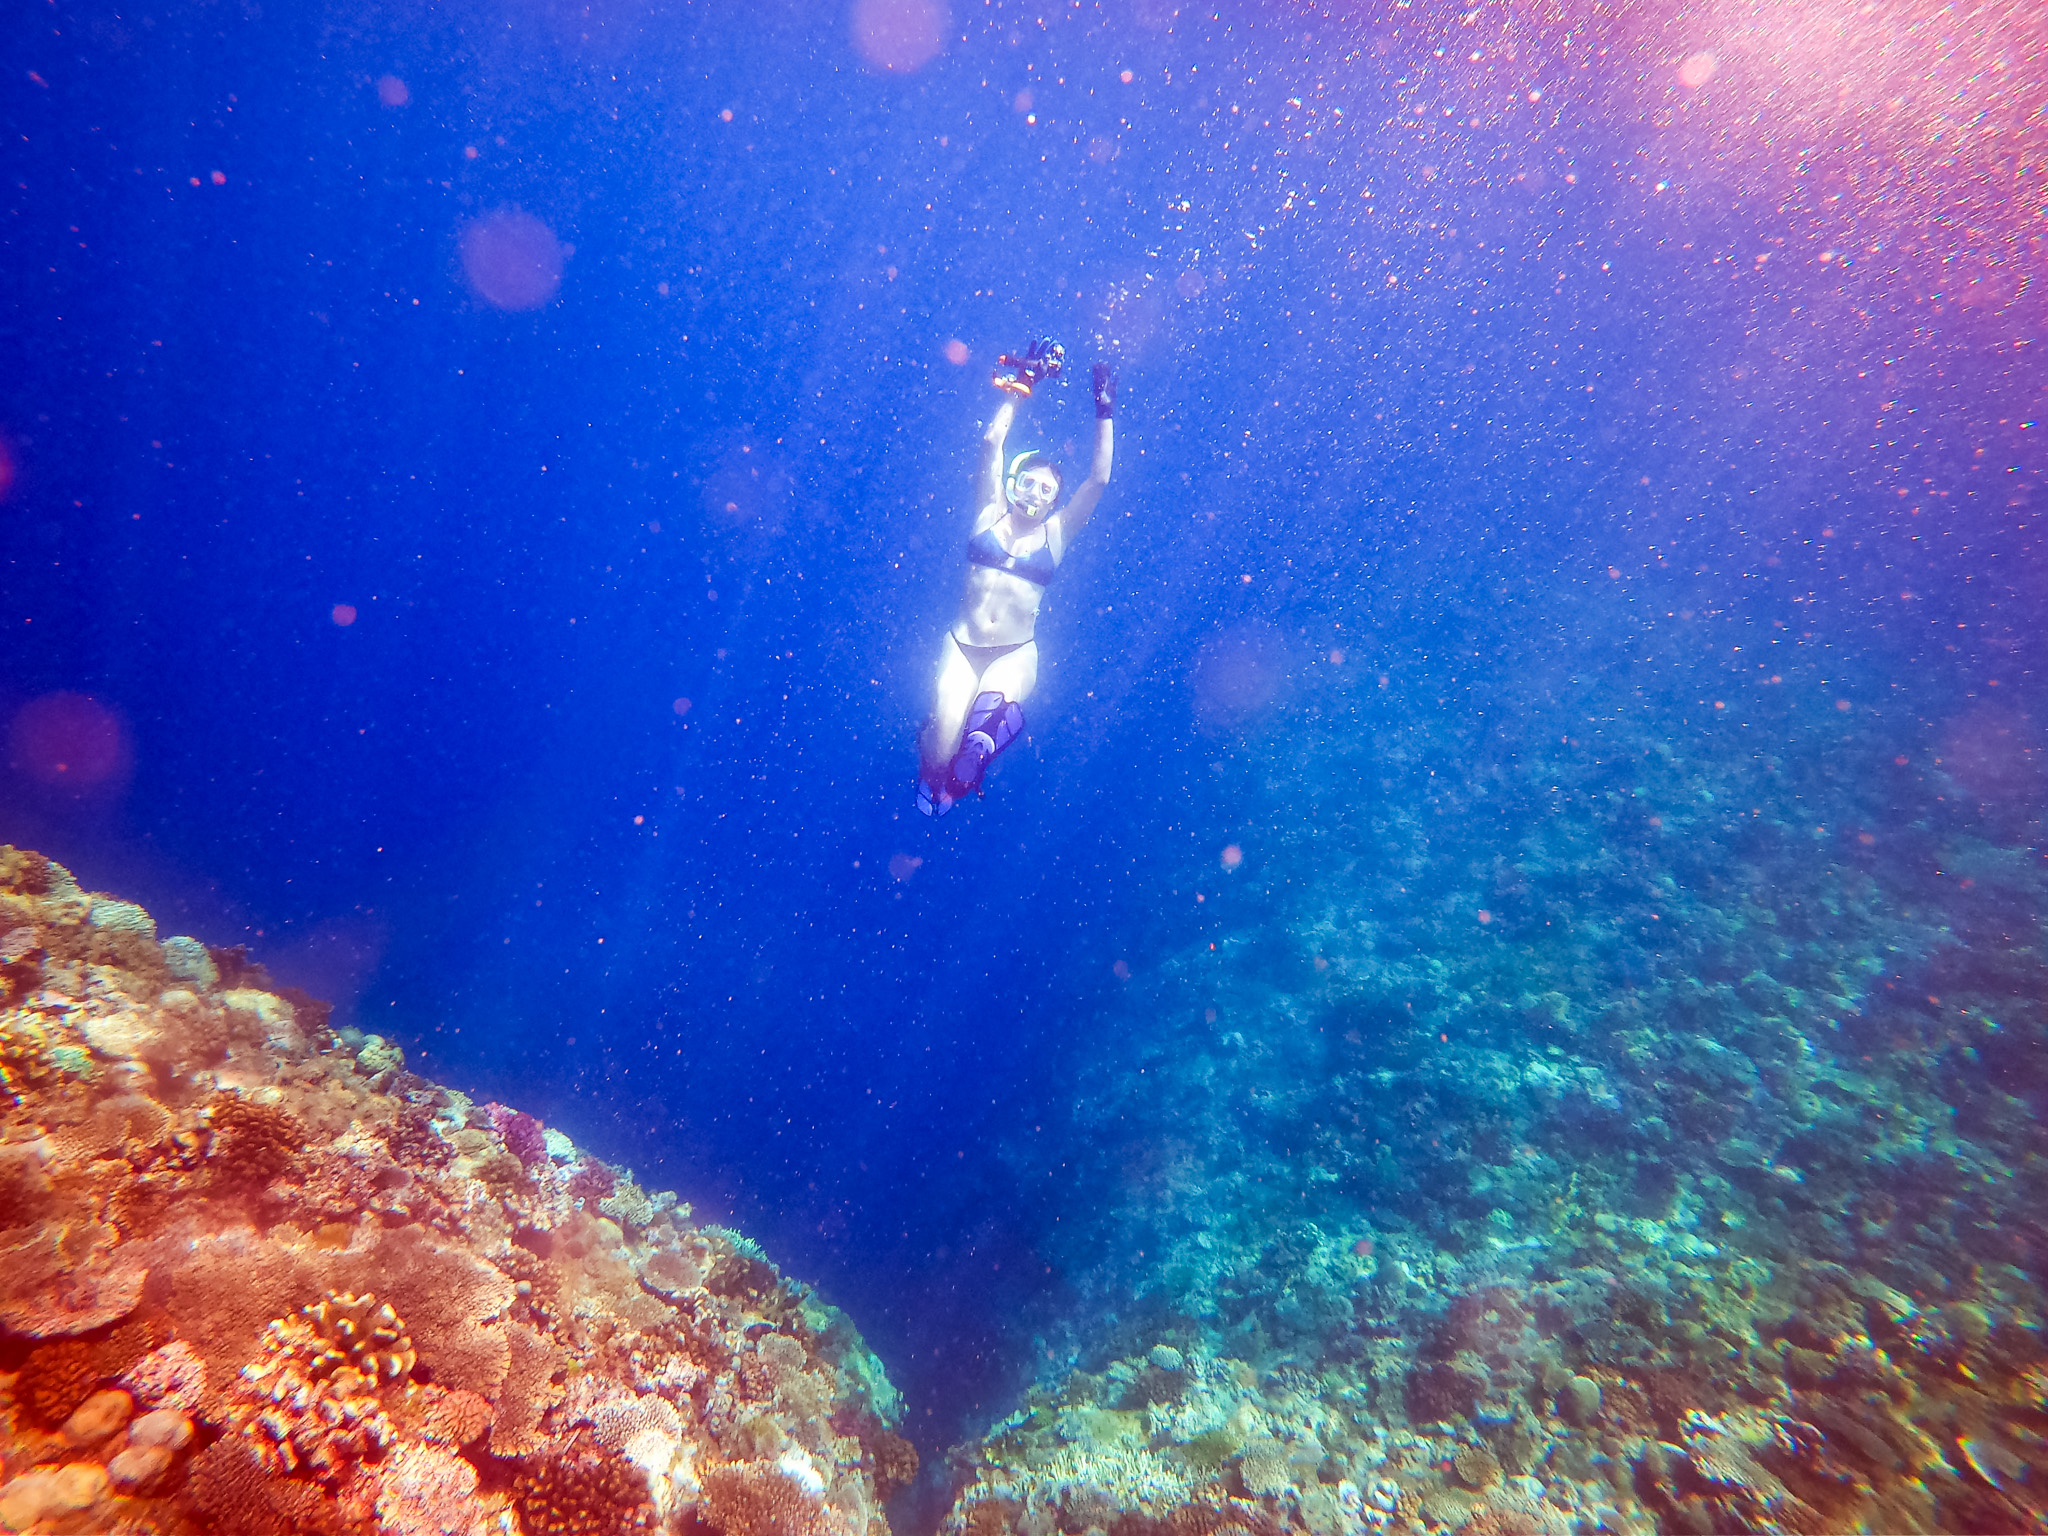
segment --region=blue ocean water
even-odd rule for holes
[[[1799,880],[1819,871],[1987,950],[2039,941],[2042,28],[2016,7],[1937,45],[1903,2],[1883,39],[1745,33],[1730,16],[1407,5],[691,5],[625,0],[158,7],[37,1],[6,16],[5,171],[0,701],[11,755],[0,832],[323,998],[434,1076],[519,1106],[746,1230],[855,1315],[905,1389],[927,1459],[981,1428],[1143,1276],[1148,1219],[1126,1209],[1177,1116],[1142,1080],[1262,985],[1308,998],[1354,946],[1442,979],[1475,933],[1517,944],[1489,996],[1541,961],[1562,1009],[1482,1009],[1483,1048],[1525,1049],[1561,1020],[1696,974],[1713,942],[1651,928],[1658,890],[1799,932],[1819,988],[1840,911]],[[1028,733],[975,800],[934,824],[912,809],[913,738],[957,591],[990,364],[1037,333],[1121,375],[1115,481],[1048,597]],[[1394,1026],[1354,1012],[1243,1071],[1278,1092],[1341,1072]],[[1081,464],[1093,419],[1079,367],[1026,408],[1016,436]],[[2033,1039],[1969,1058],[2031,1107],[2042,1073]],[[1251,1249],[1269,1224],[1212,1155],[1185,1179],[1243,1210]],[[1946,872],[1958,837],[2024,861],[2007,881]],[[1431,1182],[1412,1160],[1347,1197],[1427,1203]]]

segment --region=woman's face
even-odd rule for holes
[[[1035,515],[1043,515],[1053,506],[1059,491],[1059,479],[1051,469],[1041,466],[1030,466],[1016,476],[1014,483],[1014,498],[1017,503]]]

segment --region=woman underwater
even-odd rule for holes
[[[1111,476],[1116,379],[1108,366],[1097,363],[1092,371],[1097,427],[1091,473],[1063,509],[1053,511],[1063,486],[1060,471],[1044,454],[1022,452],[1005,468],[1006,441],[1018,400],[1061,372],[1065,349],[1049,339],[1033,343],[1019,359],[1004,354],[992,382],[1006,394],[984,436],[980,506],[967,546],[969,566],[959,616],[945,639],[937,673],[932,714],[920,736],[919,809],[929,816],[943,815],[958,800],[978,790],[990,761],[1023,732],[1022,704],[1035,687],[1038,659],[1033,631],[1043,595],[1073,538],[1084,528]]]

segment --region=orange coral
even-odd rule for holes
[[[644,1474],[624,1457],[580,1446],[562,1454],[527,1462],[515,1480],[514,1501],[525,1536],[607,1536],[652,1528],[653,1515]]]
[[[347,1364],[315,1377],[310,1363],[326,1353],[327,1343],[305,1322],[296,1318],[274,1321],[261,1358],[245,1368],[227,1394],[227,1416],[269,1472],[282,1475],[303,1471],[323,1483],[337,1483],[356,1463],[389,1447],[397,1434],[375,1392],[374,1380]]]
[[[489,1402],[476,1394],[462,1389],[449,1390],[430,1383],[419,1388],[417,1397],[409,1406],[411,1419],[424,1439],[461,1448],[469,1446],[481,1439],[493,1426],[494,1412]]]
[[[38,1345],[28,1353],[15,1384],[16,1395],[36,1422],[53,1428],[63,1423],[96,1387],[101,1376],[97,1350],[83,1342],[68,1339]]]
[[[897,1490],[910,1486],[915,1480],[919,1466],[918,1452],[909,1440],[887,1429],[879,1429],[868,1439],[868,1449],[873,1465],[873,1474],[878,1499],[885,1501]]]
[[[304,1308],[301,1314],[319,1342],[307,1365],[308,1374],[317,1380],[347,1365],[380,1383],[401,1380],[410,1373],[417,1358],[403,1324],[388,1303],[380,1303],[374,1293],[366,1292],[360,1296],[330,1291],[323,1299]]]
[[[234,1093],[218,1093],[207,1106],[212,1138],[207,1157],[217,1180],[229,1184],[263,1185],[287,1169],[306,1142],[304,1127],[288,1112],[270,1105],[257,1104]]]
[[[206,1519],[207,1536],[359,1536],[355,1526],[317,1485],[298,1480],[271,1477],[252,1448],[233,1435],[217,1441],[193,1458],[184,1499]]]

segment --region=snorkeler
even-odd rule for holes
[[[1035,386],[1058,376],[1064,364],[1064,347],[1048,338],[1032,343],[1019,358],[1003,353],[992,382],[1006,394],[984,435],[980,507],[966,548],[969,566],[959,617],[942,644],[932,714],[920,735],[919,810],[936,817],[980,786],[989,763],[1023,732],[1022,704],[1035,686],[1038,657],[1033,631],[1043,595],[1074,536],[1085,526],[1111,476],[1116,378],[1104,363],[1093,366],[1093,392],[1097,425],[1091,474],[1062,509],[1053,511],[1063,487],[1060,471],[1046,455],[1023,451],[1005,465],[1006,442],[1018,399],[1029,398]]]

